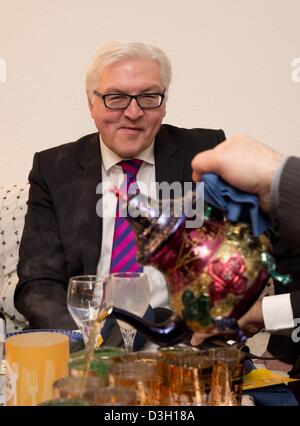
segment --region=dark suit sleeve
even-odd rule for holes
[[[221,128],[219,131],[218,129],[218,142],[220,143],[226,140],[226,137],[224,132]]]
[[[289,285],[285,285],[275,282],[275,294],[291,293],[291,301],[294,318],[300,317],[300,312],[299,305],[300,299],[299,295],[300,289],[300,217],[299,213],[300,203],[299,189],[300,179],[300,159],[291,156],[285,164],[281,173],[278,190],[278,197],[277,206],[271,206],[276,208],[276,218],[277,226],[272,238],[273,254],[276,261],[277,269],[280,273],[292,275],[292,281]],[[289,337],[273,335],[269,339],[268,348],[269,352],[275,356],[281,356],[283,360],[290,363],[294,363],[300,351],[300,343],[295,342]]]
[[[300,291],[296,291],[291,293],[291,302],[293,313],[294,319],[299,318],[300,318]]]
[[[61,328],[72,329],[77,328],[67,309],[66,300],[66,264],[61,242],[57,221],[50,194],[47,186],[43,179],[40,167],[40,155],[35,153],[32,169],[29,176],[30,188],[27,213],[20,247],[18,268],[17,269],[19,280],[15,294],[15,306],[26,318],[32,328]]]
[[[278,205],[273,207],[277,209],[275,213],[279,224],[279,229],[280,237],[290,246],[300,248],[300,169],[300,158],[290,157],[287,161],[281,173],[278,191]]]

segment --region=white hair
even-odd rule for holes
[[[102,71],[108,66],[116,62],[118,62],[124,59],[137,58],[150,58],[154,60],[159,64],[160,70],[161,80],[167,92],[172,77],[171,62],[163,51],[157,47],[139,42],[115,41],[106,44],[99,48],[94,57],[86,73],[86,91],[89,97],[93,97],[93,92],[98,86]]]

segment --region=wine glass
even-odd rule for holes
[[[70,313],[75,322],[81,331],[85,344],[87,344],[99,312],[106,308],[106,285],[107,281],[105,278],[97,277],[94,275],[83,275],[70,278],[67,295],[67,306]],[[95,345],[97,348],[102,342],[101,331],[105,322],[100,322],[98,326],[97,335]]]
[[[150,301],[150,291],[148,279],[146,273],[132,272],[121,272],[119,273],[114,273],[109,276],[107,299],[107,303],[119,308],[126,310],[139,316],[143,316],[147,309]],[[126,352],[133,352],[133,342],[137,330],[130,325],[120,320],[117,320],[123,337]]]

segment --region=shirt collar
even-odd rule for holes
[[[101,137],[100,132],[99,134],[100,147],[101,153],[103,166],[106,174],[107,175],[111,168],[117,164],[120,161],[126,159],[121,157],[105,145]],[[154,165],[154,139],[153,142],[145,149],[141,152],[135,158],[139,159],[149,164]]]

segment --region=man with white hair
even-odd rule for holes
[[[152,182],[182,183],[192,181],[191,160],[197,152],[214,147],[225,138],[223,131],[203,129],[183,129],[161,123],[165,115],[169,86],[171,79],[171,66],[168,58],[159,48],[141,43],[113,42],[100,48],[88,70],[86,78],[86,89],[90,113],[99,132],[81,138],[77,141],[43,151],[35,154],[32,169],[29,176],[30,190],[26,220],[20,248],[20,259],[18,267],[19,282],[15,294],[15,305],[34,328],[58,328],[75,329],[75,325],[67,310],[66,295],[69,278],[76,275],[95,274],[98,269],[103,276],[115,270],[130,271],[137,267],[132,246],[130,254],[122,255],[121,265],[114,265],[115,218],[105,214],[98,216],[95,210],[101,196],[95,192],[99,183],[119,185],[126,173],[126,167],[137,166],[135,178],[139,187],[148,188]],[[168,306],[168,295],[165,282],[161,274],[153,268],[144,268],[150,279],[151,307]],[[111,203],[114,210],[118,200],[112,198]]]

